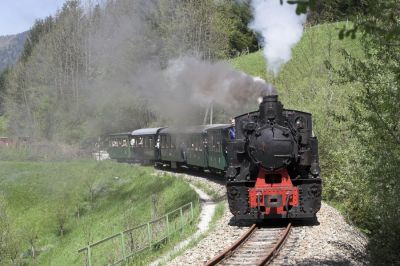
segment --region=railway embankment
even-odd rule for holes
[[[290,236],[276,258],[274,260],[271,265],[366,265],[368,261],[366,249],[367,243],[367,238],[355,227],[347,223],[342,215],[334,208],[323,202],[322,207],[317,216],[318,222],[312,225],[298,223],[293,226]],[[180,255],[169,261],[166,265],[203,265],[237,240],[249,227],[240,227],[232,223],[232,217],[225,199],[224,204],[224,212],[222,216],[210,230],[192,247],[187,249]],[[225,187],[220,180],[211,178],[201,178],[194,176],[180,175],[187,181],[214,191],[215,196],[223,196],[225,193]]]

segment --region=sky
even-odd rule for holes
[[[29,30],[34,23],[35,19],[44,18],[50,15],[54,15],[57,10],[61,8],[66,0],[0,0],[0,36],[14,34],[23,32]]]

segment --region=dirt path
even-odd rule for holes
[[[200,189],[191,184],[189,184],[196,192],[199,196],[201,204],[201,208],[200,219],[198,226],[198,230],[190,237],[174,246],[172,250],[155,261],[149,264],[153,266],[159,265],[167,261],[178,252],[188,246],[190,242],[196,239],[206,232],[209,228],[210,223],[215,211],[216,204],[209,195]]]

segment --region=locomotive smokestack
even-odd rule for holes
[[[272,122],[276,120],[277,122],[281,120],[282,116],[283,105],[281,103],[278,99],[278,95],[276,89],[272,86],[270,85],[266,88],[265,93],[263,99],[259,107],[260,116],[261,120],[265,123],[270,122]]]

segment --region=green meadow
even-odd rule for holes
[[[174,177],[167,175],[155,175],[154,170],[149,168],[111,162],[74,161],[70,162],[0,162],[0,223],[2,235],[2,251],[7,252],[10,263],[34,265],[84,265],[84,256],[79,256],[77,250],[90,242],[96,241],[113,234],[151,220],[177,208],[189,202],[197,202],[197,195],[186,183]],[[147,252],[146,256],[141,256],[140,261],[147,261],[163,250],[155,252]],[[181,237],[173,237],[171,242],[178,242]],[[197,217],[199,209],[196,203],[195,213]],[[193,228],[185,229],[187,235]],[[174,244],[169,241],[168,245]]]

